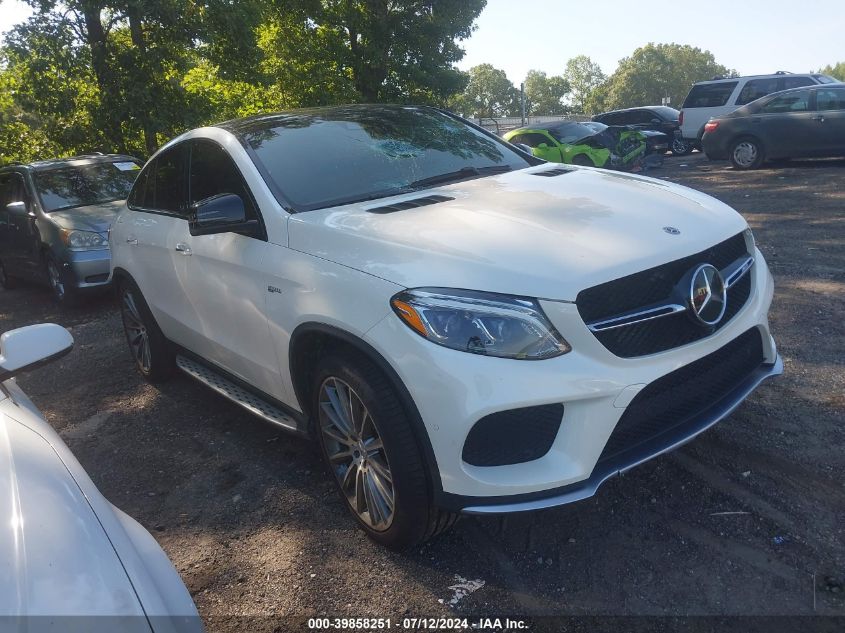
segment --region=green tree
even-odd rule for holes
[[[565,71],[563,76],[570,86],[570,100],[575,111],[579,113],[589,113],[592,95],[595,90],[604,82],[606,78],[599,65],[585,55],[579,55],[567,61]]]
[[[548,76],[545,72],[537,70],[530,70],[525,78],[524,85],[527,113],[531,115],[557,115],[567,113],[567,108],[563,101],[570,89],[569,82],[562,76]]]
[[[834,65],[828,65],[818,71],[820,73],[828,75],[837,79],[841,81],[845,81],[845,62],[839,62]]]
[[[468,83],[463,93],[454,99],[451,105],[452,108],[466,115],[478,118],[488,118],[518,115],[520,108],[519,93],[503,70],[497,69],[490,64],[482,64],[472,67],[469,71]]]
[[[474,28],[474,21],[486,5],[485,0],[271,0],[281,23],[297,22],[300,32],[320,50],[320,57],[328,56],[339,75],[350,78],[359,99],[368,102],[422,100],[442,103],[465,86],[466,77],[453,66],[465,55],[458,42],[469,37]],[[294,56],[285,58],[285,62],[294,66],[307,65],[310,56],[291,50]]]
[[[618,68],[607,81],[605,106],[610,109],[660,104],[663,97],[669,97],[671,104],[680,105],[694,82],[710,79],[715,76],[736,76],[736,72],[716,62],[712,53],[687,45],[650,43],[635,50],[631,56],[620,60]]]

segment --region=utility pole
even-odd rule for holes
[[[522,119],[521,125],[525,127],[526,121],[526,108],[525,89],[524,82],[520,83],[521,101],[521,121]]]

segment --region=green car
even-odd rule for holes
[[[510,131],[504,135],[504,139],[514,144],[520,144],[529,147],[534,156],[552,162],[620,169],[635,169],[646,153],[647,145],[645,136],[638,131],[622,126],[610,126],[597,122],[556,121],[548,123],[542,123]]]

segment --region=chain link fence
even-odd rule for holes
[[[476,119],[477,123],[482,127],[490,131],[500,135],[517,128],[539,123],[544,123],[558,121],[589,121],[591,116],[578,114],[569,114],[565,115],[560,115],[515,117],[481,118]]]

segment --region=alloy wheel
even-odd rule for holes
[[[688,147],[687,143],[679,139],[674,139],[672,143],[672,147],[671,148],[674,153],[679,154],[684,154],[688,151],[689,147]]]
[[[52,259],[48,259],[47,266],[48,279],[51,287],[57,299],[61,300],[64,298],[65,292],[64,284],[61,278],[61,275],[56,264]]]
[[[134,358],[143,372],[149,373],[151,369],[151,355],[149,333],[138,308],[135,298],[130,290],[125,290],[122,298],[121,311],[128,342]]]
[[[756,161],[758,154],[758,149],[756,145],[749,141],[744,141],[737,144],[733,151],[733,157],[735,162],[742,167],[749,167]]]
[[[395,493],[392,474],[378,429],[368,409],[356,392],[344,381],[335,377],[329,377],[321,384],[319,392],[319,424],[327,457],[342,492],[353,511],[367,526],[376,531],[388,530],[393,520],[395,507]]]

